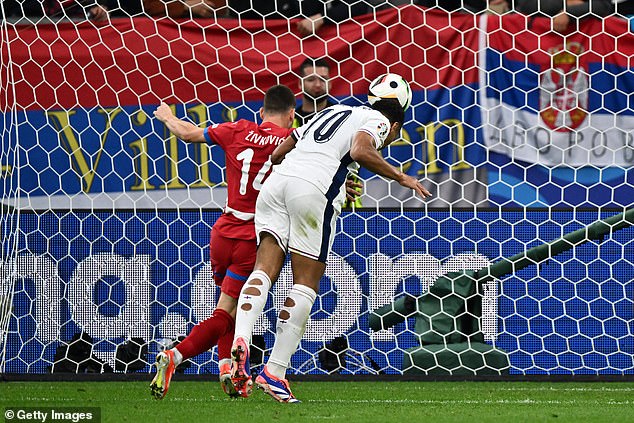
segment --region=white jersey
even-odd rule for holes
[[[316,185],[328,198],[343,188],[348,171],[356,171],[359,165],[351,160],[350,153],[353,138],[358,131],[364,131],[373,137],[376,149],[381,149],[390,130],[389,120],[381,113],[365,106],[357,107],[342,105],[335,105],[322,110],[306,124],[296,129],[291,135],[297,142],[295,148],[288,153],[282,163],[275,168],[275,172],[283,175],[301,178]]]

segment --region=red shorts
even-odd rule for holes
[[[238,298],[242,287],[253,270],[256,258],[257,244],[255,239],[249,240],[233,239],[225,237],[212,228],[210,244],[210,258],[216,285],[221,286],[221,291],[233,298]]]

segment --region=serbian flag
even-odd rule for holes
[[[551,166],[565,165],[579,168],[586,165],[630,167],[634,163],[634,54],[634,35],[628,31],[628,21],[618,18],[581,20],[578,29],[571,25],[568,32],[563,34],[552,31],[550,19],[513,15],[484,17],[482,23],[484,48],[480,49],[483,118],[485,143],[490,150],[509,156],[517,160]]]

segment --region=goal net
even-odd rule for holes
[[[105,22],[16,16],[4,9],[0,54],[1,154],[0,373],[93,372],[150,372],[154,356],[211,314],[219,295],[209,262],[209,233],[225,202],[224,153],[218,146],[185,144],[170,133],[151,113],[164,100],[178,116],[202,126],[241,118],[256,120],[265,89],[280,82],[300,95],[298,66],[307,58],[327,58],[331,64],[331,101],[363,105],[369,82],[382,72],[397,72],[410,82],[414,93],[401,138],[382,153],[408,174],[418,176],[435,196],[424,202],[407,190],[363,170],[362,206],[342,211],[334,244],[303,341],[291,361],[291,374],[408,374],[421,375],[634,374],[634,229],[613,230],[483,282],[474,277],[496,263],[634,207],[634,110],[633,35],[623,17],[585,17],[561,33],[551,29],[551,19],[512,13],[473,14],[383,3],[369,6],[369,12],[336,25],[328,22],[314,35],[301,37],[295,28],[301,17],[286,19],[230,17],[203,19],[133,16],[116,9]],[[276,315],[292,282],[287,264],[256,327],[254,362],[261,363],[273,345]],[[189,360],[186,373],[218,373],[216,349]]]

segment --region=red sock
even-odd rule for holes
[[[233,332],[234,320],[227,312],[221,309],[215,309],[211,317],[199,323],[194,327],[186,338],[180,343],[176,347],[183,357],[183,360],[196,356],[210,349],[217,344],[219,339],[225,335],[229,331]]]
[[[218,341],[218,359],[220,360],[224,359],[231,358],[231,348],[233,343],[234,333],[234,325],[232,325],[230,330],[227,331],[226,334],[221,337]]]

